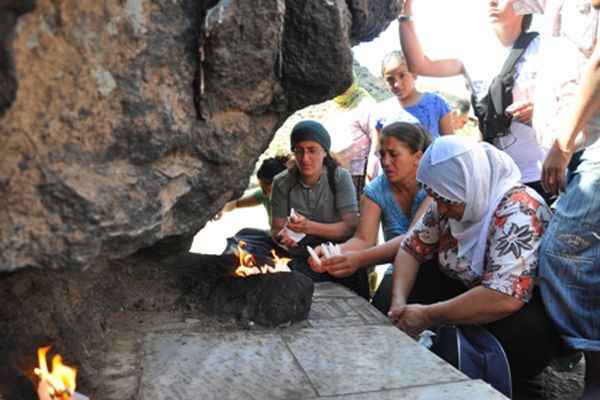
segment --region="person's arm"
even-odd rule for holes
[[[408,297],[416,279],[420,263],[415,257],[400,247],[397,253],[394,263],[392,282],[392,289],[390,310],[387,315],[396,326],[398,321],[402,317]]]
[[[406,234],[402,234],[384,243],[378,245],[352,251],[346,247],[342,247],[343,254],[326,260],[322,260],[322,269],[326,270],[330,275],[340,278],[351,275],[357,270],[367,266],[380,264],[393,261],[398,251],[400,245]],[[409,233],[428,208],[432,200],[428,195],[422,202],[417,211],[408,229]],[[381,216],[377,220],[377,227],[378,227]],[[361,220],[364,218],[361,212]],[[322,255],[318,252],[317,254]]]
[[[382,244],[372,247],[356,253],[360,256],[357,262],[362,267],[372,265],[380,264],[393,261],[398,252],[400,245],[407,234],[402,234]],[[432,202],[432,197],[426,196],[417,210],[409,227],[407,233],[411,232],[415,225],[420,221]]]
[[[289,175],[284,178],[282,177],[276,177],[273,182],[270,200],[271,208],[271,223],[270,232],[272,239],[286,246],[292,246],[293,244],[288,241],[281,241],[280,237],[278,237],[282,231],[287,221],[289,209],[288,198],[288,194],[289,190],[287,185],[291,184],[289,181],[290,177]],[[290,240],[285,234],[285,238]]]
[[[379,129],[373,127],[371,134],[371,139],[369,153],[367,159],[367,164],[365,180],[365,184],[367,184],[373,180],[376,176],[379,160],[378,154],[379,148],[380,134]]]
[[[338,241],[346,239],[354,233],[358,219],[356,212],[345,212],[340,214],[341,221],[333,223],[323,223],[310,220],[300,215],[296,214],[289,218],[288,228],[296,232],[317,236],[334,241]]]
[[[422,331],[436,324],[483,324],[499,320],[513,314],[523,307],[525,303],[515,298],[495,290],[479,286],[471,289],[458,296],[448,300],[429,305],[411,304],[394,308],[393,314],[390,310],[390,315],[394,320],[394,324],[410,336],[415,337]]]
[[[463,74],[463,63],[457,58],[434,60],[429,59],[424,53],[414,27],[414,20],[409,20],[399,21],[399,30],[401,47],[406,59],[408,69],[412,72],[422,76],[445,77]],[[402,14],[412,16],[412,4],[413,0],[405,0]]]
[[[575,149],[575,139],[578,133],[582,130],[587,122],[597,111],[600,106],[600,46],[596,44],[591,56],[584,68],[576,97],[572,106],[572,111],[565,122],[560,134],[555,140],[543,163],[541,182],[543,187],[546,192],[554,194],[564,189],[564,172],[570,160]]]
[[[243,208],[256,206],[260,204],[256,196],[256,191],[253,191],[244,195],[238,199],[228,202],[223,209],[223,211],[231,211],[237,208]]]
[[[219,220],[224,212],[229,212],[234,210],[237,208],[241,208],[252,207],[260,204],[256,196],[256,191],[252,191],[252,193],[248,193],[242,196],[241,198],[227,202],[224,206],[222,210],[213,216],[213,220]]]
[[[297,247],[297,243],[287,235],[287,234],[283,229],[288,218],[283,218],[273,218],[270,231],[271,236],[276,242],[288,247]]]
[[[449,135],[454,133],[454,128],[452,118],[452,111],[450,111],[446,114],[439,120],[440,132],[441,135]]]
[[[375,202],[363,194],[361,197],[360,214],[358,225],[353,237],[344,243],[340,245],[342,252],[362,250],[375,245],[377,238],[378,231],[381,219],[381,209]]]

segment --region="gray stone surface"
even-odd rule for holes
[[[143,347],[145,353],[144,364],[147,366],[141,376],[140,389],[140,399],[183,399],[206,398],[222,399],[275,398],[281,399],[313,397],[315,392],[300,366],[280,336],[274,333],[242,332],[233,332],[217,336],[197,334],[151,334],[146,337]]]
[[[307,329],[291,335],[285,335],[285,339],[293,353],[320,395],[325,396],[377,391],[464,380],[464,376],[420,346],[393,326],[363,326]]]
[[[101,367],[95,379],[104,380],[102,393],[94,393],[97,399],[269,399],[316,399],[320,398],[371,399],[503,399],[502,395],[481,381],[472,381],[382,319],[365,310],[374,308],[368,303],[340,286],[331,284],[316,284],[312,307],[320,304],[325,311],[313,312],[307,321],[282,328],[242,327],[231,320],[217,319],[210,315],[182,316],[178,321],[171,315],[161,317],[156,312],[134,315],[123,313],[111,322],[122,330],[114,333],[119,337],[102,356]],[[325,302],[333,302],[330,308],[325,307]]]
[[[319,398],[354,400],[360,400],[364,399],[375,400],[460,400],[468,399],[479,400],[496,400],[507,399],[501,394],[488,385],[481,381],[469,381],[455,382],[444,384],[422,386],[397,390],[370,392],[364,392],[357,394],[321,397]]]

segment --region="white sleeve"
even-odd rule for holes
[[[534,13],[539,14],[544,14],[546,4],[546,0],[513,0],[512,4],[515,11],[517,15],[532,14]]]

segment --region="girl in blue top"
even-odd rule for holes
[[[431,142],[429,134],[420,126],[404,122],[396,122],[382,128],[380,144],[380,157],[384,175],[379,176],[366,187],[361,198],[359,223],[354,236],[340,246],[342,255],[327,259],[323,258],[323,251],[320,246],[315,252],[321,257],[322,266],[317,265],[312,258],[309,262],[314,272],[327,272],[334,277],[343,277],[351,275],[361,268],[392,261],[396,254],[403,236],[420,217],[432,201],[416,183],[416,170],[424,151]],[[374,303],[381,311],[386,313],[390,303],[391,275],[387,275],[374,298]],[[380,222],[383,229],[386,243],[376,246],[377,236]]]
[[[452,120],[451,109],[445,99],[435,93],[427,92],[420,93],[415,87],[415,82],[417,75],[409,71],[402,51],[395,50],[387,54],[382,61],[382,75],[389,89],[395,96],[384,102],[389,102],[385,108],[401,107],[418,119],[420,123],[429,133],[434,141],[441,135],[450,134],[454,133]]]

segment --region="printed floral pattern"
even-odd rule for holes
[[[538,263],[537,258],[542,234],[550,220],[551,214],[549,208],[528,193],[529,188],[518,186],[506,193],[493,215],[487,242],[483,275],[479,275],[470,268],[470,260],[466,257],[458,257],[458,243],[451,234],[448,219],[438,216],[435,202],[431,205],[423,217],[402,243],[402,248],[421,262],[427,261],[437,255],[440,268],[446,275],[459,280],[469,287],[481,285],[496,290],[524,301],[530,300],[537,272]]]
[[[521,255],[521,249],[529,250],[533,249],[531,244],[533,235],[528,226],[519,226],[513,223],[512,223],[509,229],[509,232],[499,237],[496,248],[499,252],[499,256],[503,256],[511,252],[515,258],[519,258]]]

